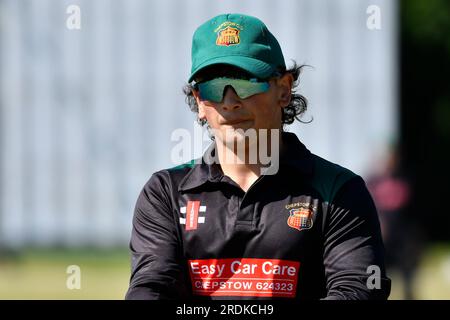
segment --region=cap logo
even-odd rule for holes
[[[239,30],[231,27],[227,27],[227,28],[219,32],[216,41],[216,45],[220,46],[224,46],[237,45],[240,43]]]
[[[220,46],[224,46],[237,45],[240,43],[240,37],[239,33],[243,28],[239,24],[231,22],[228,21],[223,23],[213,31],[217,33],[216,45]]]

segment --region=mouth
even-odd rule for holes
[[[234,120],[229,120],[225,121],[222,123],[221,124],[225,126],[234,126],[246,124],[251,122],[253,120],[245,119],[236,119]]]

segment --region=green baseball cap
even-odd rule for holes
[[[192,64],[191,73],[188,82],[192,81],[198,72],[206,67],[217,64],[228,64],[242,69],[258,78],[268,78],[278,69],[285,69],[286,67],[282,51],[278,42],[262,21],[254,17],[242,14],[221,14],[209,20],[196,29],[193,36],[192,47]]]

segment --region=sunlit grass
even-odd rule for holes
[[[29,249],[16,254],[0,257],[0,299],[124,299],[128,284],[130,274],[129,255],[127,249],[111,250],[44,250],[40,249],[33,250]],[[432,246],[424,255],[414,283],[415,295],[417,299],[450,299],[450,246]],[[69,265],[78,265],[81,270],[81,289],[68,289],[66,283],[69,276],[66,272]],[[398,272],[392,270],[389,275],[392,280],[392,290],[390,300],[403,299],[403,284]]]
[[[129,255],[126,250],[104,251],[58,251],[37,250],[23,252],[19,256],[0,261],[0,299],[123,299],[128,286],[129,274]],[[81,289],[68,289],[66,283],[69,276],[66,272],[69,265],[76,265],[80,267],[81,273]]]
[[[427,250],[423,255],[414,280],[413,281],[413,289],[414,299],[422,300],[441,299],[450,300],[450,245],[434,245]],[[404,300],[404,282],[398,270],[388,270],[392,282],[392,286],[390,300]]]

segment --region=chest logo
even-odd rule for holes
[[[205,223],[205,216],[199,216],[199,212],[206,212],[206,206],[201,206],[199,201],[188,201],[186,206],[180,208],[180,212],[185,215],[185,218],[181,217],[179,219],[180,224],[184,224],[186,231],[196,230],[199,223]]]
[[[313,212],[310,208],[306,208],[302,207],[301,208],[297,208],[293,209],[290,210],[288,220],[287,218],[287,223],[290,227],[298,230],[299,231],[312,228],[313,222]]]

